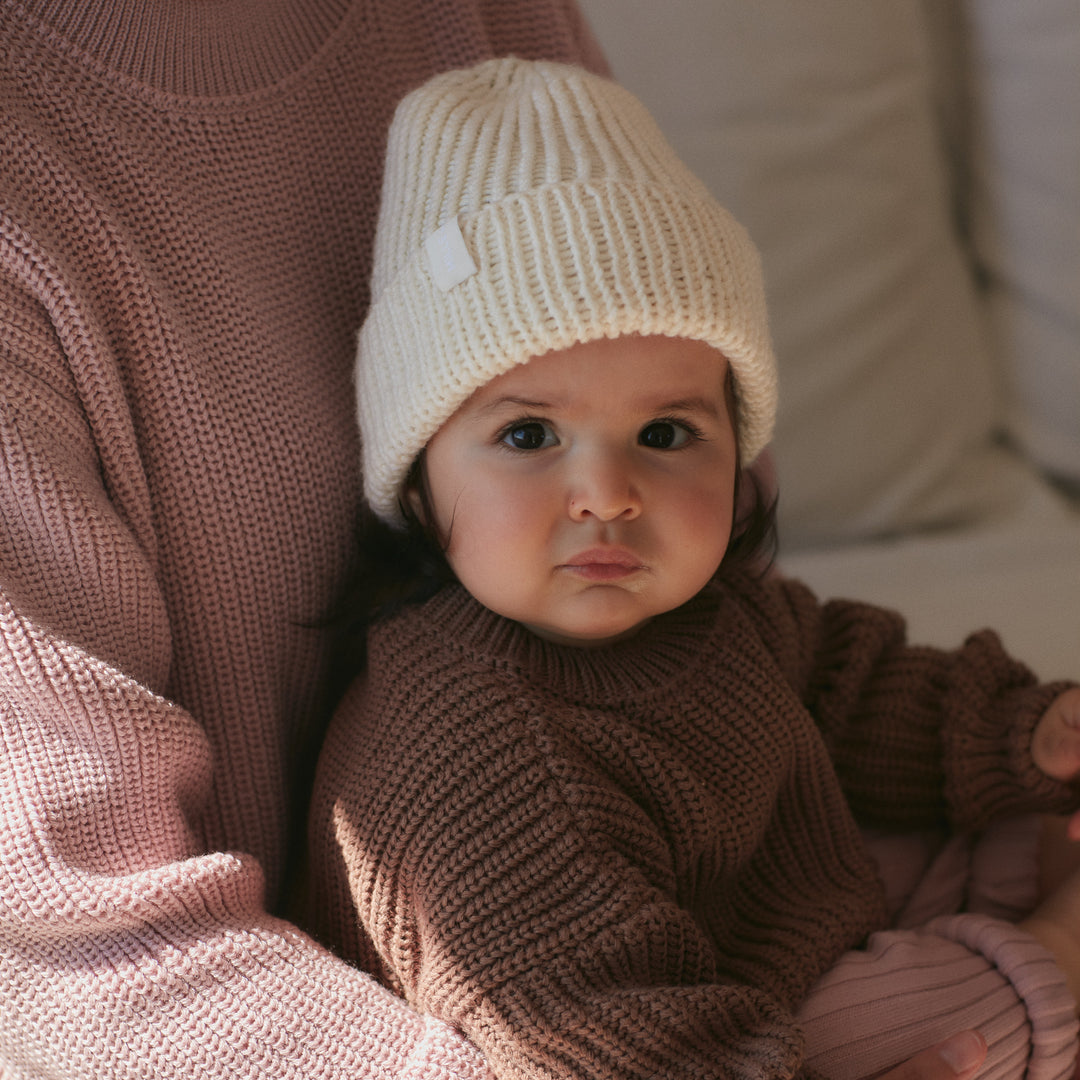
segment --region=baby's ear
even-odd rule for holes
[[[403,494],[411,512],[422,526],[428,526],[427,516],[425,509],[425,501],[418,487],[414,484],[410,484],[404,488]]]

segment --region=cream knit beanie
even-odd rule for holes
[[[370,312],[360,332],[356,380],[366,497],[378,517],[400,524],[399,492],[412,463],[435,432],[475,390],[520,362],[585,341],[635,333],[701,339],[724,353],[734,374],[742,464],[749,464],[771,438],[776,396],[776,374],[767,325],[759,258],[747,235],[678,159],[641,103],[618,84],[574,67],[506,58],[437,76],[401,101],[391,125],[375,248]]]

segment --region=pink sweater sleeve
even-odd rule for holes
[[[425,1018],[264,909],[264,872],[250,855],[204,851],[199,821],[209,793],[212,762],[206,730],[188,713],[149,687],[166,685],[173,645],[166,605],[155,575],[155,546],[146,526],[149,502],[136,486],[109,493],[83,408],[57,364],[35,304],[9,280],[0,284],[5,346],[0,351],[0,729],[0,1074],[11,1075],[201,1077],[213,1076],[477,1078],[490,1075],[479,1054],[445,1024]],[[8,238],[0,252],[40,285],[50,269],[29,243],[18,253]],[[97,430],[113,430],[112,453],[128,445],[120,415],[102,419]],[[95,327],[67,327],[88,341]],[[105,475],[137,476],[106,463]]]

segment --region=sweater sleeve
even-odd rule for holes
[[[31,244],[8,229],[0,247],[0,470],[0,819],[0,1073],[6,1076],[125,1077],[304,1076],[481,1078],[490,1074],[477,1052],[443,1024],[425,1018],[264,909],[262,871],[250,856],[204,850],[199,840],[200,810],[210,796],[212,763],[205,731],[193,717],[161,695],[170,667],[170,622],[156,572],[157,553],[137,469],[119,467],[110,457],[129,445],[122,414],[103,419],[104,445],[92,438],[84,397],[105,389],[75,385],[62,345],[90,347],[99,328],[64,322],[60,292]],[[11,272],[14,267],[54,306],[51,316]]]
[[[667,843],[649,814],[523,703],[497,700],[498,691],[473,684],[469,690],[447,690],[452,677],[390,695],[439,703],[414,723],[369,687],[346,701],[326,742],[316,794],[312,851],[323,850],[326,860],[314,880],[324,918],[349,917],[371,937],[361,953],[373,954],[386,979],[422,1010],[464,1030],[503,1080],[790,1075],[800,1072],[801,1040],[786,1009],[773,997],[724,975],[714,948],[679,899]],[[357,738],[348,717],[371,716],[382,736]]]
[[[765,588],[755,613],[761,630],[799,690],[821,729],[853,812],[865,824],[895,829],[919,829],[944,823],[963,829],[981,829],[993,818],[1029,812],[1064,812],[1076,806],[1076,792],[1042,774],[1031,760],[1030,741],[1035,724],[1065,683],[1040,685],[1029,669],[1006,653],[994,632],[977,632],[952,651],[909,644],[903,619],[895,612],[854,601],[834,600],[822,605],[800,582],[779,581]]]

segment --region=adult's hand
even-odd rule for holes
[[[875,1080],[969,1080],[982,1065],[987,1053],[987,1046],[982,1036],[974,1031],[965,1031],[952,1036],[943,1042],[916,1055],[906,1062],[878,1076]]]

